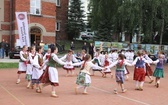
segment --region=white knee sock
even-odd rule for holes
[[[140,87],[143,87],[144,82],[142,82],[144,81],[140,82]]]
[[[139,88],[139,81],[136,81],[136,88]]]
[[[84,93],[87,93],[87,87],[84,87]]]

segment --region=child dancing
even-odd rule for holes
[[[125,68],[126,65],[131,66],[133,65],[129,63],[124,59],[124,55],[123,54],[119,54],[118,57],[119,59],[118,60],[114,62],[110,65],[107,67],[105,68],[111,68],[115,66],[116,66],[116,70],[115,73],[117,85],[119,85],[114,89],[114,93],[117,94],[118,93],[117,90],[118,87],[121,87],[121,89],[123,93],[127,91],[126,90],[124,86],[124,78],[125,72],[124,74]]]
[[[156,77],[155,81],[155,85],[158,89],[160,82],[160,78],[164,78],[164,72],[163,68],[164,60],[164,55],[160,54],[159,53],[159,57],[156,61],[152,62],[157,65],[156,66],[155,70],[153,74],[154,77]]]

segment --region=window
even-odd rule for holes
[[[60,31],[60,22],[56,22],[56,31]]]
[[[56,0],[56,6],[60,6],[60,0]]]
[[[30,0],[30,14],[39,15],[41,15],[41,0]]]

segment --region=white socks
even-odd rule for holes
[[[87,87],[84,87],[84,93],[87,93]]]

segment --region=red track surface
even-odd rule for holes
[[[133,71],[133,67],[129,67],[131,74],[129,74],[129,80],[125,82],[125,88],[127,88],[127,93],[121,93],[120,91],[118,95],[117,95],[113,93],[113,89],[114,89],[116,84],[115,82],[115,78],[110,78],[109,74],[108,76],[107,74],[107,78],[102,78],[100,73],[98,72],[95,73],[95,76],[92,77],[92,82],[91,87],[88,88],[88,95],[84,95],[80,94],[76,95],[75,96],[74,91],[76,76],[72,77],[65,77],[65,73],[67,72],[62,69],[63,68],[58,68],[59,74],[59,76],[60,86],[58,86],[56,91],[59,96],[59,98],[54,98],[50,97],[51,90],[51,86],[46,86],[40,94],[35,92],[35,89],[27,89],[26,87],[27,83],[25,79],[24,80],[25,75],[22,75],[21,82],[20,84],[15,84],[17,77],[16,73],[18,69],[1,69],[0,72],[0,105],[168,105],[168,70],[168,65],[165,65],[165,78],[161,79],[161,83],[159,88],[156,88],[153,82],[152,84],[146,83],[150,81],[149,80],[146,76],[146,82],[144,85],[144,91],[138,91],[134,90],[135,88],[135,81],[132,80]],[[75,73],[78,73],[79,69],[76,69]],[[79,92],[83,93],[83,88]]]

